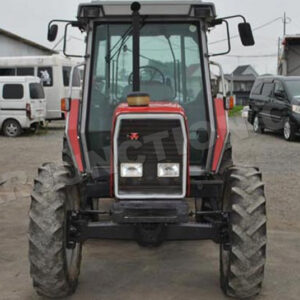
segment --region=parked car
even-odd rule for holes
[[[53,55],[51,56],[42,56],[20,57],[0,57],[0,78],[3,76],[36,76],[40,78],[45,91],[47,107],[47,112],[46,119],[50,121],[53,120],[63,119],[64,115],[61,111],[61,99],[68,97],[69,93],[70,76],[71,68],[79,63],[68,58],[62,57],[58,55]],[[80,71],[76,68],[73,77],[72,87],[73,94],[75,98],[80,98],[81,84]]]
[[[38,77],[29,77],[0,77],[0,127],[4,135],[10,137],[16,137],[20,135],[24,129],[34,128],[41,122],[45,121],[46,113],[46,102],[43,88]]]
[[[263,133],[265,128],[276,131],[282,131],[285,139],[289,141],[294,140],[300,129],[300,77],[267,76],[269,77],[259,77],[255,82],[250,95],[248,120],[253,126],[255,133]]]

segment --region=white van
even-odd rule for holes
[[[9,137],[16,137],[20,135],[24,129],[34,128],[38,124],[45,121],[46,113],[46,102],[43,88],[40,82],[40,78],[27,76],[19,77],[11,76],[13,77],[0,77],[0,129],[2,130],[3,134]]]
[[[53,55],[51,56],[39,56],[17,57],[0,57],[0,76],[38,76],[41,80],[45,91],[47,106],[47,112],[46,119],[49,120],[63,119],[63,115],[61,111],[61,99],[68,97],[69,93],[70,73],[72,66],[79,64],[75,61],[58,55]],[[73,90],[72,95],[75,97],[80,97],[81,83],[79,70],[75,69],[73,80]]]

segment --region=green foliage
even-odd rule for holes
[[[237,105],[239,106],[235,106],[232,110],[229,111],[229,117],[239,116],[241,113],[244,107],[241,105]]]

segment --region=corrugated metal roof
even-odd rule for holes
[[[229,81],[255,81],[256,77],[253,75],[239,75],[225,74],[225,79]]]
[[[0,28],[0,34],[4,35],[10,38],[18,41],[33,47],[38,49],[49,53],[50,54],[57,54],[59,53],[51,49],[34,42],[27,39],[21,37],[17,35],[6,30]]]

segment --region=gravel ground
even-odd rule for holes
[[[218,248],[211,242],[174,242],[166,243],[158,249],[152,250],[141,248],[133,242],[105,241],[90,241],[85,245],[79,289],[71,299],[165,299],[225,299],[219,288],[218,275]],[[300,232],[300,204],[298,183],[300,176],[300,140],[292,143],[285,142],[279,134],[269,132],[263,135],[254,135],[241,118],[233,118],[231,124],[235,163],[259,166],[263,172],[263,178],[266,184],[266,192],[268,200],[268,226],[269,232],[268,259],[264,289],[259,299],[299,299],[300,291]],[[60,160],[63,129],[63,123],[59,122],[50,125],[48,130],[40,132],[36,135],[25,135],[16,139],[8,139],[0,135],[0,299],[39,299],[32,288],[28,267],[27,251],[27,241],[28,211],[30,203],[29,195],[36,170],[43,162]]]

